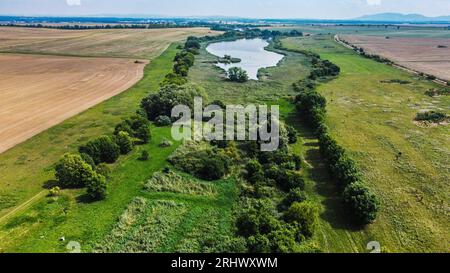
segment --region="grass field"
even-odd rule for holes
[[[51,56],[6,54],[0,56],[0,72],[3,76],[0,80],[0,122],[3,126],[0,130],[0,153],[57,124],[129,88],[142,78],[146,61],[136,63],[132,60],[113,58],[86,58]]]
[[[90,30],[63,30],[39,28],[22,28],[0,27],[0,35],[1,39],[0,48],[0,52],[14,53],[42,54],[72,56],[105,57],[138,58],[136,59],[151,59],[159,55],[173,42],[181,41],[192,35],[196,36],[210,35],[216,33],[206,28],[150,29],[128,29]]]
[[[413,123],[414,116],[418,111],[426,109],[440,109],[448,112],[450,103],[448,96],[431,98],[423,94],[428,88],[436,87],[433,83],[419,79],[405,72],[359,56],[352,51],[334,43],[331,36],[316,37],[310,38],[286,39],[283,44],[288,48],[312,50],[341,67],[342,73],[336,80],[320,85],[319,90],[328,99],[328,123],[334,136],[351,154],[363,170],[364,178],[373,190],[382,198],[382,209],[377,222],[363,231],[353,230],[338,222],[339,206],[335,199],[329,194],[334,192],[333,186],[327,184],[319,163],[310,162],[315,191],[322,202],[325,210],[322,216],[324,220],[322,224],[323,236],[319,240],[325,249],[332,251],[363,251],[369,240],[378,240],[387,251],[400,252],[423,252],[448,251],[449,239],[449,211],[450,151],[449,126],[441,126],[422,128]],[[382,80],[399,79],[410,81],[410,84],[382,83]],[[305,155],[310,155],[312,160],[316,159],[317,149],[306,148]],[[314,143],[303,147],[316,146],[315,141],[306,136],[305,141]]]

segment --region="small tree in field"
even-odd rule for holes
[[[71,188],[84,187],[86,184],[92,177],[95,173],[90,165],[83,160],[80,155],[66,154],[57,164],[55,168],[56,173],[56,177],[62,187],[67,187]]]
[[[237,67],[233,67],[229,69],[227,74],[230,81],[242,83],[246,82],[249,78],[247,72],[241,68]]]
[[[105,198],[106,198],[107,192],[107,186],[105,177],[96,173],[94,173],[94,174],[87,182],[87,192],[90,197],[95,200],[101,200]]]
[[[379,207],[380,203],[376,196],[363,184],[359,182],[348,185],[343,194],[344,202],[350,210],[350,211],[358,222],[363,225],[369,224],[375,221]]]
[[[133,147],[133,141],[128,132],[120,131],[115,137],[116,144],[120,147],[120,153],[124,155],[127,154],[132,151]]]

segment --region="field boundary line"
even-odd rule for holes
[[[19,212],[20,210],[28,208],[30,206],[36,201],[45,196],[45,195],[47,191],[45,190],[43,190],[29,199],[23,203],[15,207],[15,208],[4,215],[0,217],[0,224],[1,224],[10,217]]]

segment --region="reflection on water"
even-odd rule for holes
[[[234,58],[239,58],[242,62],[231,64],[218,63],[217,66],[223,69],[227,70],[232,67],[239,67],[247,71],[249,78],[254,80],[258,80],[257,74],[259,69],[276,66],[283,58],[283,55],[265,50],[265,47],[269,44],[265,40],[259,39],[242,39],[237,41],[227,42],[222,42],[210,44],[206,49],[209,53],[219,57],[224,57],[225,55],[229,55]]]

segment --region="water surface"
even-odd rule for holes
[[[283,55],[265,50],[265,47],[269,45],[265,40],[257,38],[259,39],[244,39],[228,42],[211,43],[206,49],[209,53],[219,57],[224,57],[225,55],[229,55],[234,58],[239,58],[242,62],[231,64],[218,63],[217,66],[227,71],[230,67],[239,67],[247,71],[249,78],[254,80],[258,80],[258,70],[262,68],[274,67],[283,59]]]

